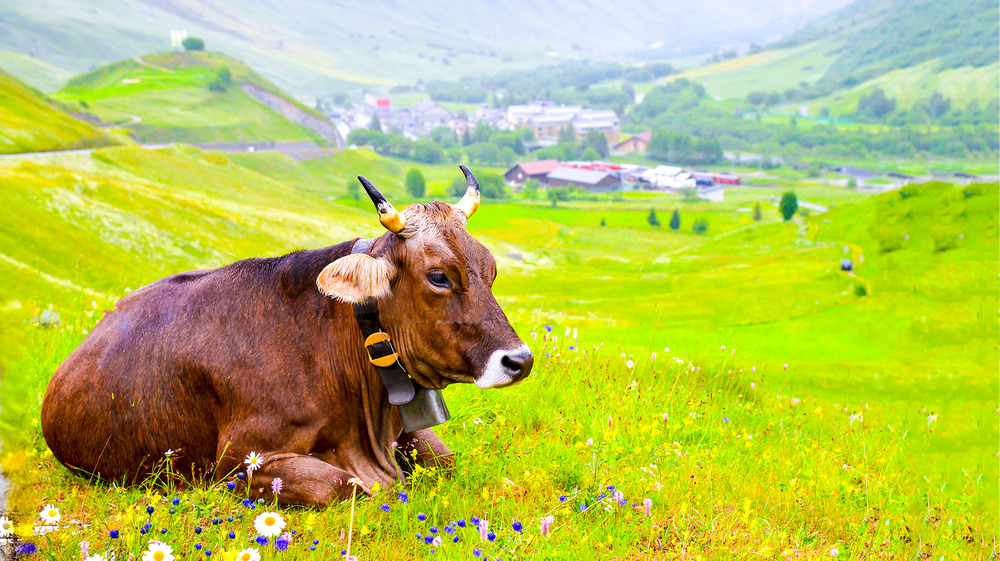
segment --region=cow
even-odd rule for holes
[[[466,231],[467,221],[479,205],[479,184],[466,166],[460,166],[467,179],[467,191],[459,203],[413,204],[399,213],[364,176],[359,176],[388,231],[373,240],[353,240],[320,249],[297,251],[280,257],[245,259],[217,269],[189,271],[164,278],[124,296],[55,371],[42,402],[41,421],[44,438],[56,458],[70,469],[106,480],[127,482],[145,479],[167,454],[175,472],[192,479],[220,479],[240,472],[252,451],[256,456],[250,491],[252,496],[284,503],[319,506],[352,496],[356,484],[369,493],[376,482],[382,489],[406,478],[396,457],[400,447],[427,463],[447,465],[454,455],[429,427],[404,433],[398,406],[393,405],[361,330],[355,307],[370,305],[392,343],[399,365],[418,388],[441,389],[453,383],[473,383],[482,388],[501,388],[520,382],[531,372],[533,355],[511,326],[491,291],[498,270],[492,254]],[[280,477],[284,489],[274,498],[270,483]]]

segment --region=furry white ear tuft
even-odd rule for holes
[[[382,299],[391,293],[390,281],[392,276],[389,264],[385,261],[366,254],[359,253],[345,256],[327,265],[317,278],[317,287],[324,294],[352,304],[361,303],[370,299]]]

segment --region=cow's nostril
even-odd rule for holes
[[[506,368],[512,377],[522,378],[527,376],[531,369],[533,364],[533,355],[529,352],[516,352],[502,356],[501,365]]]

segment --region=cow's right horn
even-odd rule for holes
[[[465,214],[468,219],[477,209],[480,203],[480,188],[477,180],[471,171],[464,165],[460,165],[460,168],[464,174],[467,180],[467,190],[464,196],[455,206]]]
[[[364,187],[374,204],[379,214],[379,219],[382,225],[388,230],[394,233],[398,233],[402,231],[405,225],[405,220],[400,214],[373,185],[368,179],[359,174],[358,179]]]

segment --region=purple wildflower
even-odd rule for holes
[[[287,549],[289,545],[289,541],[285,535],[282,535],[274,540],[274,548],[280,551],[283,551]]]
[[[523,526],[520,521],[515,521],[512,525],[513,530],[519,533],[523,531]]]
[[[387,513],[390,512],[391,508],[389,505],[385,504],[384,504],[380,506],[380,510]]]
[[[119,530],[115,529],[109,532],[109,535],[111,539],[118,539],[119,537]]]
[[[418,513],[417,517],[419,521],[424,521],[426,520],[426,516],[425,514],[421,512],[422,513]]]
[[[25,542],[16,546],[14,550],[14,557],[17,557],[32,554],[37,552],[37,548],[35,544],[29,542]]]
[[[260,546],[264,546],[268,545],[269,541],[267,537],[260,535],[256,537],[256,541]]]
[[[399,500],[404,504],[408,502],[408,496],[406,492],[400,492],[398,496]]]

